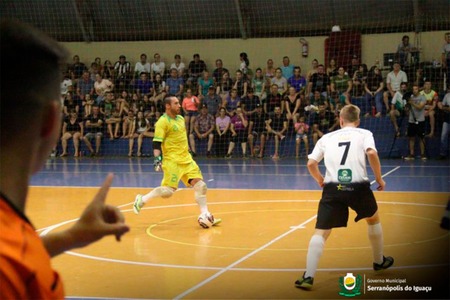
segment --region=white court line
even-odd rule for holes
[[[204,280],[196,285],[175,297],[173,299],[180,299],[208,283],[219,276],[233,268],[235,266],[246,260],[257,253],[293,232],[299,229],[304,228],[305,225],[315,219],[318,215],[315,215],[310,218],[304,222],[298,225],[293,227],[288,231],[272,240],[267,243],[259,248],[251,252],[245,256],[224,268],[220,271]],[[400,166],[396,166],[395,168],[382,175],[382,178],[392,173],[400,168]],[[371,185],[376,182],[375,180],[370,183]]]
[[[318,215],[315,215],[310,218],[296,227],[273,239],[264,245],[257,249],[251,252],[245,256],[224,268],[220,271],[206,279],[201,282],[193,287],[173,298],[176,299],[180,299],[201,287],[231,269],[235,266],[246,260],[255,254],[281,239],[315,219]]]

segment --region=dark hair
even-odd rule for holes
[[[1,82],[0,86],[1,118],[1,140],[3,145],[22,131],[28,125],[20,120],[31,118],[44,106],[52,101],[60,101],[60,93],[61,67],[68,57],[67,50],[42,32],[30,26],[15,20],[5,20],[0,23]],[[39,70],[39,77],[33,72],[23,72],[23,70]],[[34,59],[24,60],[23,57],[29,57],[31,53]],[[28,82],[24,86],[23,82]]]
[[[243,52],[241,54],[240,52],[240,57],[243,59],[246,64],[247,68],[248,67],[250,63],[248,58],[247,53]]]

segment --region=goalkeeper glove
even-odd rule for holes
[[[155,171],[160,172],[162,169],[162,158],[160,154],[159,156],[155,157],[154,160],[154,164],[153,164]]]

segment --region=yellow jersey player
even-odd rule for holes
[[[207,228],[219,224],[222,219],[215,219],[212,214],[208,211],[206,195],[207,191],[207,186],[203,179],[200,168],[190,155],[184,118],[180,114],[181,105],[176,97],[168,97],[164,99],[165,112],[155,124],[155,135],[153,139],[153,143],[154,165],[155,171],[163,171],[163,178],[160,186],[154,189],[149,193],[145,195],[138,194],[135,199],[133,207],[134,212],[138,214],[143,206],[151,199],[157,197],[167,198],[171,197],[177,188],[180,180],[188,187],[193,187],[195,194],[195,199],[199,206],[201,213],[198,219],[200,226]]]

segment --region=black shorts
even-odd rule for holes
[[[373,216],[376,212],[378,208],[375,198],[368,182],[361,183],[346,184],[328,183],[324,186],[322,197],[319,203],[318,213],[316,225],[316,229],[321,229],[325,230],[337,227],[346,227],[347,225],[349,214],[349,207],[357,213],[357,217],[353,220],[357,222],[362,219]]]
[[[423,122],[412,123],[408,123],[407,134],[408,137],[413,137],[417,136],[421,138],[423,138],[425,135],[425,121],[421,121]]]

